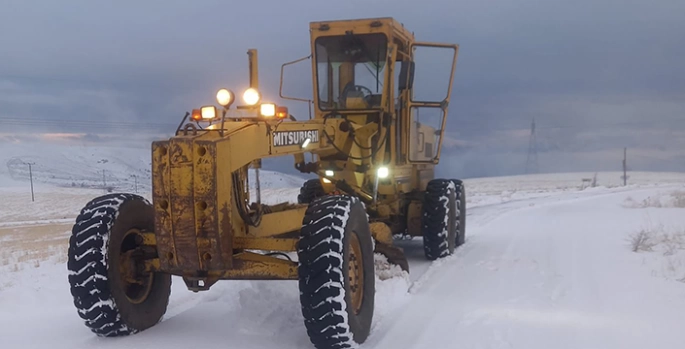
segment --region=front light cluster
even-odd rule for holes
[[[258,111],[258,117],[265,119],[286,119],[289,115],[287,107],[277,105],[273,103],[260,103],[261,99],[261,94],[256,88],[248,88],[242,95],[244,103],[249,107],[256,107]],[[191,118],[196,121],[212,121],[219,118],[219,112],[215,106],[205,106],[200,109],[194,109]],[[230,89],[222,88],[216,92],[216,101],[227,111],[235,101],[235,94]]]
[[[216,98],[217,102],[223,107],[228,108],[235,102],[235,95],[232,91],[225,88],[217,90]],[[243,94],[243,100],[246,105],[251,106],[255,105],[261,100],[261,96],[258,90],[254,88],[248,88]]]
[[[216,95],[217,102],[224,107],[229,107],[235,100],[235,94],[231,91],[227,89],[223,88],[219,89]],[[248,88],[243,94],[243,100],[246,105],[252,106],[257,104],[260,100],[261,96],[258,90],[254,88]]]

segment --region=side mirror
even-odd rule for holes
[[[398,89],[400,90],[411,89],[413,86],[415,66],[415,62],[407,61],[402,61],[400,70],[399,79],[399,84]]]

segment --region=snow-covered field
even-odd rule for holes
[[[592,178],[594,173],[563,174],[475,179],[466,180],[468,200],[467,241],[453,256],[431,263],[424,260],[421,240],[399,241],[410,259],[410,276],[392,272],[377,281],[376,308],[372,333],[363,348],[680,348],[685,341],[682,322],[685,311],[685,173],[630,173],[629,186],[624,187],[619,173],[598,173],[595,187],[586,188],[582,178]],[[300,314],[297,281],[226,281],[217,283],[210,291],[196,294],[186,290],[180,279],[175,278],[169,308],[164,320],[152,329],[127,338],[103,339],[95,337],[82,323],[73,306],[67,281],[66,250],[70,227],[80,208],[93,197],[103,194],[103,189],[60,187],[41,181],[35,183],[35,203],[31,199],[28,182],[21,176],[12,177],[6,168],[0,174],[0,335],[6,348],[189,348],[311,348]],[[264,196],[268,202],[295,200],[302,179],[264,171]],[[86,168],[78,160],[63,168],[69,177]],[[150,196],[143,186],[140,193]],[[41,162],[54,165],[49,159]]]
[[[30,177],[37,183],[76,189],[84,188],[143,193],[151,190],[151,163],[150,142],[146,139],[134,139],[128,142],[102,140],[97,142],[89,141],[87,137],[72,139],[76,136],[54,135],[24,139],[0,134],[0,186],[16,186],[16,181],[29,181]],[[260,177],[264,188],[277,188],[298,186],[302,178],[285,174],[262,170],[265,175]],[[250,182],[254,184],[254,173],[250,172]],[[29,182],[21,186],[29,191]]]

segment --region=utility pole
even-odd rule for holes
[[[135,187],[134,187],[135,189],[135,193],[138,193],[138,188],[137,175],[133,174],[129,176],[134,178]]]
[[[35,200],[33,183],[32,178],[32,165],[36,163],[27,163],[27,164],[29,168],[30,180],[31,185],[31,190],[32,202],[36,201]]]
[[[105,173],[105,169],[102,170],[103,176],[103,189],[106,190],[106,184]]]
[[[627,147],[624,147],[623,169],[623,174],[622,178],[625,186],[627,185]]]

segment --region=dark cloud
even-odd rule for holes
[[[171,132],[186,110],[212,101],[215,89],[226,86],[240,92],[247,84],[247,48],[259,48],[261,88],[269,99],[277,98],[280,64],[309,54],[308,22],[316,20],[382,16],[394,16],[414,32],[418,40],[452,42],[461,44],[448,125],[449,134],[463,146],[446,150],[470,159],[461,174],[516,173],[527,149],[530,121],[537,119],[540,150],[561,152],[562,162],[545,158],[548,171],[576,166],[586,169],[601,161],[582,161],[625,146],[668,150],[667,157],[683,156],[678,139],[685,128],[685,2],[673,0],[650,2],[629,0],[569,1],[522,0],[464,1],[355,0],[337,1],[169,1],[67,2],[7,0],[0,14],[0,33],[0,55],[0,119],[35,118],[59,120],[78,120],[97,129],[98,122],[159,123],[161,132]],[[306,65],[289,72],[286,86],[291,94],[307,97],[312,93]],[[291,109],[304,116],[307,112],[306,106],[294,104]]]

